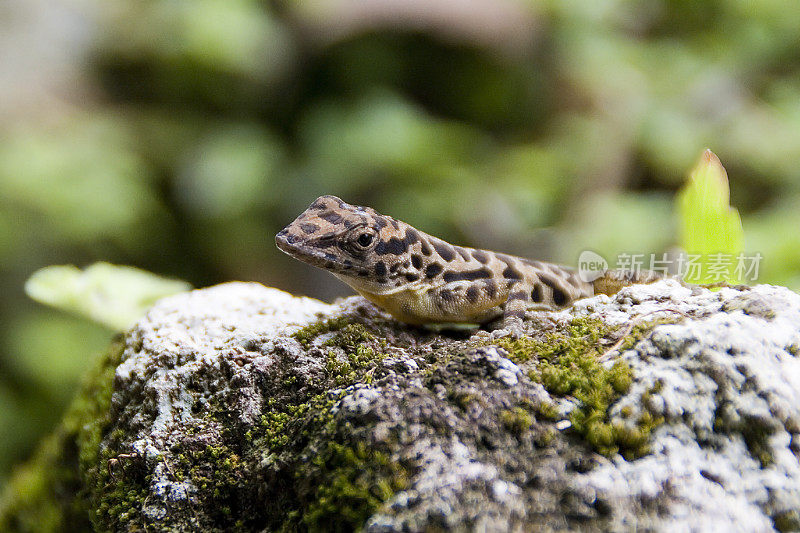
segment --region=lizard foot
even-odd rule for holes
[[[516,340],[525,335],[524,327],[520,319],[504,321],[501,328],[491,331],[492,338],[496,339],[506,337]]]

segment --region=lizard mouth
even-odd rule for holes
[[[277,234],[275,238],[277,247],[282,251],[290,255],[294,255],[294,253],[297,249],[293,244],[295,239],[285,228]]]
[[[307,246],[303,246],[301,239],[291,233],[286,228],[276,235],[275,240],[278,248],[285,253],[295,258],[308,263],[316,264],[319,260],[324,259],[315,251],[309,250]]]
[[[302,240],[290,233],[286,228],[276,235],[275,239],[277,247],[286,254],[294,258],[313,266],[336,271],[341,270],[340,266],[336,260],[336,256],[321,249],[312,249],[308,246],[303,244]]]

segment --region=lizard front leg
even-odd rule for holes
[[[526,315],[526,311],[531,305],[531,294],[534,289],[533,284],[521,281],[511,287],[507,300],[502,306],[503,310],[503,314],[500,329],[495,331],[495,336],[501,336],[510,335],[516,339],[523,335],[523,321]]]

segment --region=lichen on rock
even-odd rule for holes
[[[487,330],[439,332],[402,326],[358,296],[330,305],[253,284],[233,283],[163,299],[108,353],[58,431],[11,484],[35,479],[37,490],[7,492],[0,513],[3,529],[28,530],[37,511],[54,532],[64,525],[102,530],[372,531],[463,530],[507,531],[737,529],[791,531],[800,526],[800,296],[785,289],[767,286],[712,292],[667,281],[584,300],[565,312],[531,312],[522,339],[496,338]]]

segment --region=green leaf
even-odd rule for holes
[[[129,328],[160,298],[192,289],[188,282],[167,279],[137,268],[98,262],[83,270],[71,265],[45,267],[35,272],[25,283],[26,294],[36,301],[62,310],[78,314],[116,331],[123,331]]]
[[[680,230],[680,244],[690,260],[694,258],[698,266],[694,268],[685,268],[685,281],[699,284],[723,281],[737,284],[736,274],[737,258],[743,251],[743,229],[738,211],[729,205],[730,190],[727,174],[719,159],[712,151],[706,150],[698,163],[689,175],[689,180],[678,194],[677,201]]]

